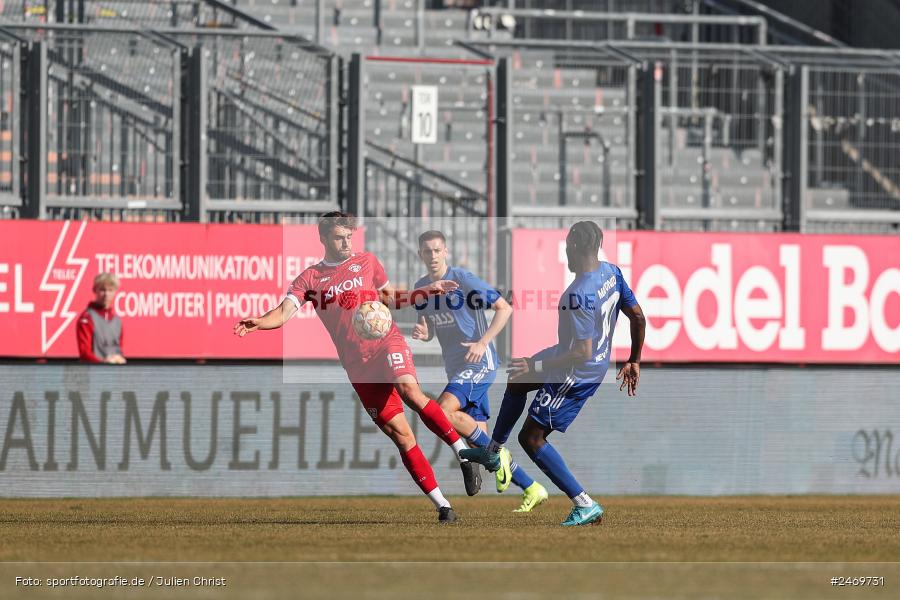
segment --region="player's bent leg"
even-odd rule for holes
[[[511,460],[509,466],[512,483],[522,489],[524,494],[522,504],[513,512],[530,512],[532,508],[545,501],[548,497],[546,490],[541,484],[536,482],[515,460]],[[491,439],[487,433],[487,425],[485,421],[476,421],[477,427],[467,438],[469,445],[474,448],[486,448],[490,443]],[[499,468],[495,474],[498,494],[508,489],[507,475]]]
[[[433,503],[439,514],[439,522],[445,523],[457,521],[457,517],[438,486],[431,466],[417,444],[411,428],[403,413],[399,413],[385,423],[377,422],[378,426],[392,441],[397,447],[400,452],[402,462],[414,481]]]
[[[531,458],[547,443],[546,437],[551,431],[545,428],[530,418],[527,418],[518,435],[518,441],[520,445]]]
[[[391,418],[387,423],[377,423],[380,429],[397,447],[401,454],[416,446],[417,444],[414,434],[404,414],[400,413]]]
[[[570,498],[574,505],[572,512],[562,524],[567,526],[591,524],[602,520],[603,508],[588,495],[568,468],[562,457],[551,444],[547,441],[547,437],[552,430],[548,427],[528,417],[519,434],[519,441],[525,451],[554,484]]]
[[[510,467],[512,461],[508,453],[502,447],[506,442],[513,427],[523,412],[528,393],[540,388],[542,384],[536,381],[508,383],[491,439],[487,447],[481,447],[463,451],[460,457],[483,464],[488,470],[497,474],[497,491],[501,492],[508,488],[512,478]]]
[[[451,392],[444,391],[438,398],[437,402],[447,417],[451,424],[460,436],[467,438],[478,430],[478,424],[472,417],[462,410],[461,404],[458,398]]]
[[[487,432],[487,421],[490,417],[490,406],[488,398],[488,391],[492,382],[481,382],[468,385],[460,385],[464,382],[452,379],[438,400],[459,433],[464,437],[471,448],[484,448],[490,445],[491,439]],[[509,473],[503,469],[501,457],[501,467],[495,472],[496,487],[499,494],[507,490],[511,481],[523,490],[531,489],[525,496],[519,512],[528,512],[542,496],[546,498],[546,492],[541,485],[536,483],[514,460],[509,460]]]
[[[459,399],[452,393],[444,391],[438,399],[439,405],[458,434],[468,440],[469,436],[465,432],[481,431],[471,416],[463,412]],[[469,461],[460,461],[460,467],[463,475],[466,492],[468,496],[474,496],[480,492],[482,484],[481,466],[476,463]]]
[[[536,381],[508,383],[507,385],[492,435],[492,443],[489,447],[490,450],[496,452],[500,446],[506,443],[513,428],[524,410],[528,393],[540,389],[543,383]]]
[[[455,454],[459,458],[459,451],[466,448],[465,443],[460,437],[438,404],[423,393],[415,377],[407,374],[399,377],[394,381],[394,385],[403,402],[418,413],[423,423],[436,435],[454,449]]]
[[[427,397],[421,390],[415,377],[410,374],[402,374],[395,379],[394,386],[403,401],[417,412],[422,422],[436,435],[451,447],[460,464],[467,492],[473,495],[479,491],[481,486],[480,477],[480,472],[470,466],[464,467],[465,460],[461,458],[460,452],[467,448],[466,444],[453,427],[441,407],[433,400]]]

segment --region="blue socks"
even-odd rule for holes
[[[510,466],[512,474],[512,482],[524,490],[535,482],[514,460]],[[490,445],[491,439],[481,428],[476,426],[476,428],[466,439],[473,445],[479,447],[486,447]]]
[[[531,486],[534,482],[533,478],[525,472],[525,470],[519,466],[517,462],[513,461],[511,464],[512,482],[523,490]]]
[[[575,498],[580,494],[584,492],[584,488],[580,485],[565,463],[562,457],[550,443],[545,443],[531,458],[559,489],[563,491],[569,498]]]
[[[490,443],[491,440],[487,433],[482,430],[477,424],[475,429],[472,433],[467,436],[467,440],[473,445],[479,447],[487,447]]]

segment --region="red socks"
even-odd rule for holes
[[[415,482],[423,492],[427,494],[438,487],[432,468],[424,455],[418,445],[416,445],[405,452],[401,451],[401,458],[403,463]]]
[[[430,400],[418,413],[422,421],[432,432],[449,445],[455,444],[460,438],[458,434],[450,423],[445,414],[438,404],[434,400]]]

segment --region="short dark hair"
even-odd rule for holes
[[[337,227],[345,227],[354,230],[358,227],[356,218],[354,215],[340,211],[331,211],[320,216],[318,222],[318,229],[320,237],[330,233],[331,230]]]
[[[599,250],[602,245],[603,235],[602,231],[598,225],[591,221],[581,221],[576,223],[570,228],[568,236],[576,250],[582,254],[588,254],[596,256]]]
[[[440,239],[446,246],[446,238],[444,234],[440,231],[436,230],[430,230],[421,234],[418,239],[418,245],[420,249],[424,243],[436,239]]]

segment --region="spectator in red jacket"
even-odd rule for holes
[[[92,363],[124,364],[126,361],[122,353],[122,322],[113,312],[113,302],[119,287],[118,277],[110,273],[101,273],[94,278],[93,289],[95,298],[79,317],[77,325],[77,338],[80,361]]]

